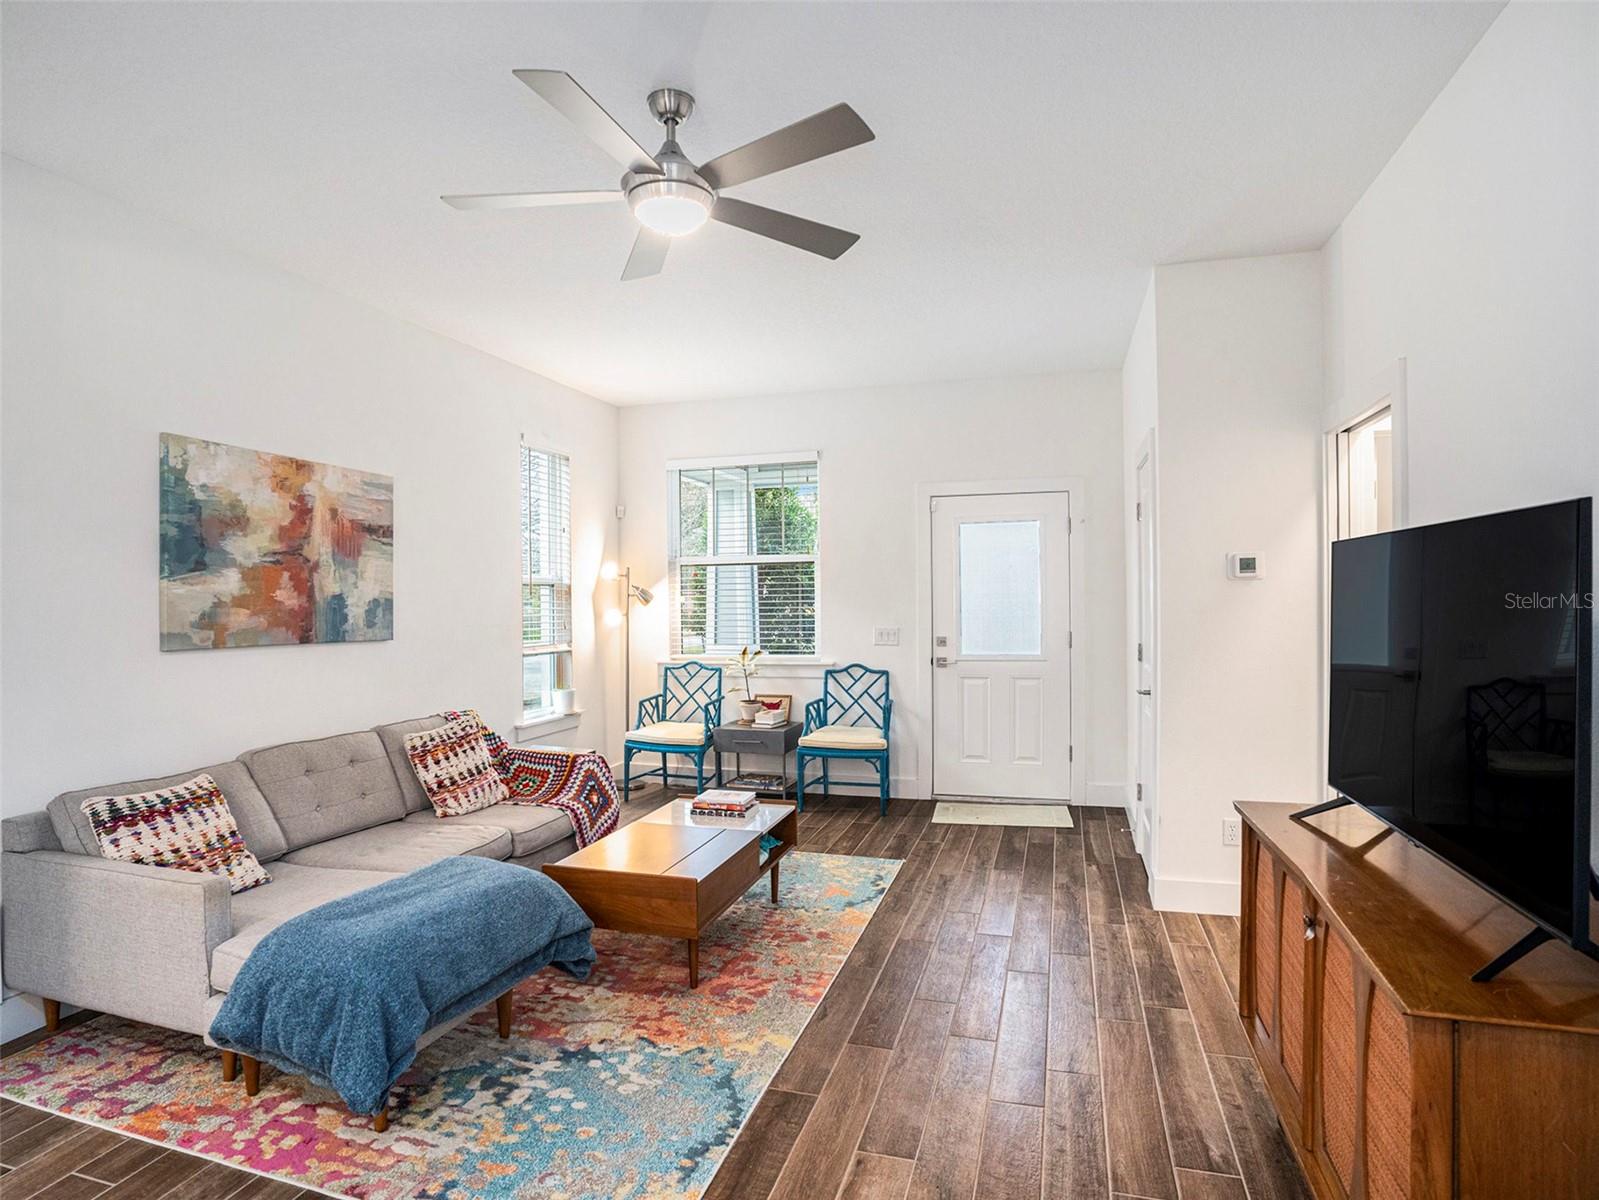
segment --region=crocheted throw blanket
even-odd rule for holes
[[[606,758],[594,751],[571,751],[557,748],[531,749],[511,747],[481,720],[475,710],[448,711],[440,715],[449,720],[465,719],[477,722],[494,766],[510,792],[507,803],[544,805],[561,809],[571,820],[580,849],[612,832],[617,827],[620,810],[619,792]]]

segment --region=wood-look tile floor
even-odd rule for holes
[[[1073,808],[1072,830],[932,825],[932,803],[896,800],[880,820],[875,800],[835,797],[816,802],[800,819],[801,849],[905,858],[905,865],[824,1000],[734,1145],[705,1200],[1271,1200],[1308,1195],[1250,1055],[1236,1011],[1237,921],[1154,912],[1145,876],[1120,810]],[[309,1192],[5,1103],[0,1109],[0,1194],[7,1200],[288,1200]],[[625,811],[632,820],[660,803],[661,791],[638,792]]]

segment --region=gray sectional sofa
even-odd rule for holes
[[[355,732],[253,750],[232,761],[157,778],[107,784],[63,793],[43,811],[0,822],[0,861],[4,874],[3,973],[9,988],[46,998],[52,1020],[62,1002],[203,1036],[250,950],[273,928],[301,912],[450,855],[481,855],[534,868],[575,851],[574,827],[563,811],[545,806],[500,804],[462,817],[437,818],[403,751],[405,735],[443,724],[442,717],[426,717]],[[103,859],[80,803],[90,796],[138,793],[185,781],[204,771],[216,779],[248,846],[272,876],[272,882],[234,895],[223,877]]]

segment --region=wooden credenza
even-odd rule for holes
[[[1239,1009],[1285,1133],[1316,1196],[1330,1200],[1594,1200],[1599,1197],[1599,963],[1556,943],[1541,947],[1488,983],[1472,983],[1471,974],[1527,932],[1529,923],[1469,880],[1358,808],[1348,807],[1295,823],[1292,806],[1249,802],[1236,806],[1244,821]]]

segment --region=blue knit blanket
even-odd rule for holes
[[[336,1090],[354,1112],[374,1114],[383,1110],[390,1087],[416,1057],[416,1043],[425,1031],[491,1000],[551,962],[582,980],[596,958],[590,939],[593,924],[566,892],[541,872],[477,856],[445,859],[291,918],[268,934],[247,957],[210,1030],[211,1039],[220,1047],[248,1055]]]

